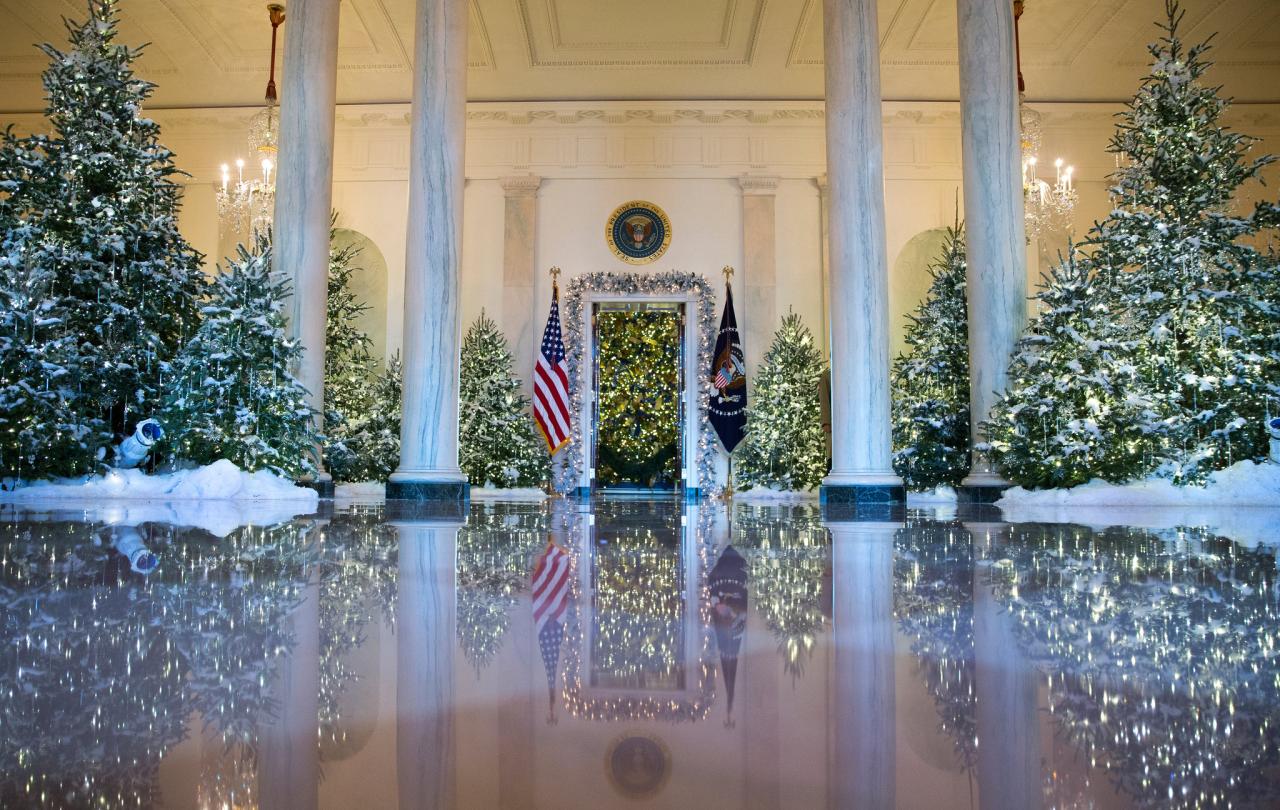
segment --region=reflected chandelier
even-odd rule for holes
[[[1024,8],[1024,0],[1014,0],[1015,38],[1019,100],[1019,112],[1021,155],[1021,170],[1027,240],[1068,232],[1072,229],[1074,209],[1079,197],[1074,187],[1074,166],[1065,166],[1062,158],[1055,159],[1055,182],[1051,185],[1037,176],[1038,155],[1043,139],[1042,117],[1039,112],[1027,106],[1025,100],[1025,82],[1021,71],[1019,22]]]
[[[224,163],[221,167],[221,185],[217,195],[217,207],[221,233],[233,235],[237,241],[248,241],[257,233],[269,231],[273,219],[275,196],[274,172],[278,155],[278,98],[274,74],[278,29],[285,19],[285,9],[281,4],[272,3],[267,6],[272,32],[269,78],[265,94],[266,105],[250,121],[247,140],[251,153],[256,155],[261,174],[255,178],[245,178],[246,161],[242,158],[234,160],[235,176],[233,181],[231,165]]]

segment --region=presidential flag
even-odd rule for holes
[[[567,443],[570,431],[569,388],[559,313],[558,285],[553,287],[553,298],[536,365],[534,377],[534,400],[533,404],[535,420],[547,443],[549,452],[553,455]]]
[[[745,360],[736,322],[731,286],[726,282],[726,298],[710,374],[713,388],[709,407],[710,421],[727,452],[732,453],[744,436],[746,421],[747,389],[745,371]]]

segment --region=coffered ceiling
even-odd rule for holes
[[[470,0],[469,97],[474,100],[623,99],[819,99],[822,94],[822,0]],[[124,36],[129,43],[151,42],[140,64],[142,73],[160,84],[153,103],[156,107],[194,107],[256,104],[265,86],[270,30],[263,0],[122,0]],[[1145,67],[1145,43],[1157,33],[1152,23],[1163,10],[1163,0],[1028,0],[1022,26],[1024,70],[1032,100],[1120,100],[1130,96]],[[879,0],[883,90],[887,99],[928,100],[957,98],[955,0]],[[410,96],[414,0],[341,0],[339,100],[350,104],[405,100]],[[1280,0],[1185,0],[1188,36],[1197,39],[1217,31],[1214,78],[1241,101],[1280,102]],[[61,18],[84,16],[84,0],[0,0],[0,111],[27,111],[42,107],[39,74],[46,60],[32,43],[63,40]]]

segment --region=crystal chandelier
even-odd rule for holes
[[[1074,167],[1066,166],[1061,158],[1055,160],[1055,182],[1051,185],[1037,176],[1038,156],[1042,144],[1043,134],[1042,120],[1039,112],[1027,106],[1025,102],[1025,82],[1021,71],[1019,22],[1024,8],[1024,0],[1014,0],[1015,36],[1019,98],[1019,112],[1022,179],[1027,240],[1071,231],[1078,195],[1074,188]]]
[[[285,12],[284,6],[274,3],[267,6],[272,29],[272,37],[269,78],[265,94],[266,106],[250,120],[247,142],[252,154],[256,156],[256,161],[260,174],[256,177],[245,177],[246,161],[238,157],[233,164],[224,163],[221,167],[221,187],[217,194],[217,206],[221,232],[241,242],[246,242],[256,234],[268,231],[272,223],[275,199],[274,173],[278,152],[278,119],[277,92],[274,75],[278,28],[284,22]],[[232,164],[236,170],[233,179]]]

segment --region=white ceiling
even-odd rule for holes
[[[471,0],[469,97],[474,100],[631,99],[820,99],[822,94],[822,0]],[[156,107],[251,105],[260,101],[265,84],[270,32],[264,0],[121,0],[127,43],[151,42],[140,64],[141,73],[159,84],[153,103]],[[1157,34],[1152,22],[1163,12],[1164,0],[1028,0],[1022,23],[1024,64],[1029,99],[1112,101],[1130,97],[1146,65],[1145,43]],[[879,0],[884,97],[905,100],[944,100],[957,98],[955,0]],[[348,103],[406,101],[410,94],[414,0],[342,0],[338,101]],[[1214,78],[1241,101],[1280,102],[1280,0],[1186,0],[1188,37],[1198,39],[1217,31]],[[61,17],[83,17],[84,0],[0,0],[0,111],[30,111],[42,107],[39,76],[46,59],[31,43],[63,40]]]

